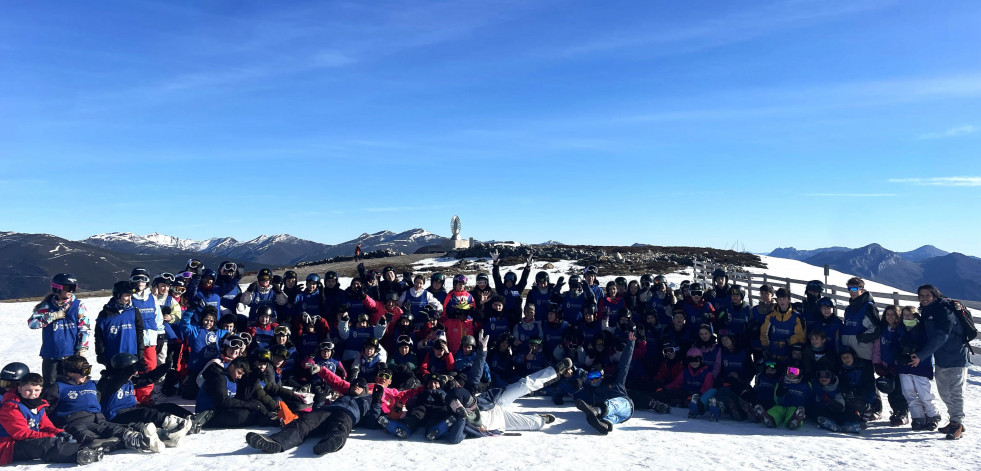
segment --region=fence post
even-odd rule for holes
[[[899,293],[894,291],[893,294],[893,305],[899,305]]]

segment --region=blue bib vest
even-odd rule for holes
[[[138,405],[133,385],[131,382],[127,382],[117,391],[102,400],[102,410],[107,419],[111,420],[121,411]]]
[[[83,412],[97,413],[102,411],[98,399],[96,386],[93,381],[89,380],[82,384],[71,384],[59,381],[57,383],[59,390],[59,401],[57,405],[57,410],[54,411],[54,416],[58,418],[63,419],[76,412]]]
[[[110,358],[119,353],[126,353],[137,354],[138,350],[137,346],[142,339],[137,338],[135,324],[137,312],[135,308],[131,306],[118,315],[106,316],[97,320],[97,324],[101,329],[103,333],[103,338],[105,358]]]
[[[80,300],[76,298],[67,309],[64,318],[55,321],[49,324],[42,329],[42,344],[40,354],[41,358],[52,359],[59,359],[74,355],[78,333],[78,313],[80,305]]]

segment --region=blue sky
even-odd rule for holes
[[[981,221],[981,2],[824,1],[690,2],[465,1],[442,2],[386,1],[356,2],[21,2],[6,4],[0,22],[0,126],[0,230],[52,233],[75,240],[106,231],[159,232],[191,239],[285,233],[335,244],[366,232],[420,227],[447,236],[450,216],[460,214],[466,237],[533,242],[553,239],[568,243],[739,246],[760,253],[782,245],[809,248],[877,242],[897,251],[928,244],[973,255]]]

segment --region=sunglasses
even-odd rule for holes
[[[703,293],[702,291],[694,290],[689,292],[692,297],[699,297],[703,295]]]
[[[603,375],[603,371],[592,371],[587,374],[587,378],[589,381],[593,381],[597,380],[602,379]]]
[[[853,286],[851,286],[847,288],[849,292],[857,292],[862,288],[854,286]]]

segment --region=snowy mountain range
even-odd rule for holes
[[[306,261],[320,260],[341,255],[352,255],[359,242],[363,252],[386,249],[411,254],[421,247],[439,243],[444,237],[417,228],[399,233],[386,230],[371,234],[363,233],[354,239],[334,245],[324,244],[283,234],[269,236],[262,235],[247,241],[239,241],[230,237],[217,237],[199,241],[155,233],[140,235],[128,232],[117,232],[94,235],[78,242],[114,251],[138,254],[171,254],[179,252],[194,252],[279,266],[284,266]]]
[[[951,253],[927,244],[910,252],[894,252],[874,243],[861,248],[833,247],[811,250],[799,250],[792,247],[775,249],[769,256],[799,260],[815,266],[827,265],[836,270],[913,292],[919,285],[929,283],[938,286],[945,295],[964,300],[981,300],[981,259],[958,253]]]

